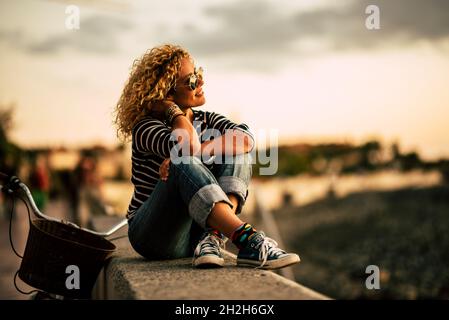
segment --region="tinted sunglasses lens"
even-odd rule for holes
[[[190,77],[190,84],[189,84],[191,89],[193,90],[197,88],[199,80],[201,79],[202,81],[203,77],[203,69],[201,66],[199,69],[195,69],[195,70],[194,74]]]
[[[195,90],[198,84],[198,79],[196,75],[194,74],[190,76],[189,81],[189,86],[191,90]]]

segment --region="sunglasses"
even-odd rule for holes
[[[199,84],[199,80],[202,80],[203,78],[203,68],[201,67],[197,68],[199,69],[194,68],[194,73],[189,76],[186,80],[184,85],[176,86],[176,84],[174,89],[176,90],[176,87],[182,87],[186,86],[190,88],[191,90],[195,90],[198,86]]]

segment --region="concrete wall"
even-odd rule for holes
[[[198,269],[191,267],[192,259],[190,258],[161,261],[148,261],[137,254],[132,248],[127,237],[117,240],[113,241],[117,246],[117,251],[101,273],[94,289],[93,295],[94,299],[112,299],[179,300],[183,299],[206,300],[230,300],[234,299],[245,300],[257,300],[262,299],[273,300],[328,299],[327,297],[276,274],[272,272],[258,269],[237,267],[235,263],[235,255],[225,252],[225,267],[216,269]],[[96,217],[93,222],[93,227],[99,230],[106,230],[121,219],[109,217]],[[126,235],[127,231],[125,228],[112,237]]]

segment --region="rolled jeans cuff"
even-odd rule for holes
[[[235,213],[240,214],[245,203],[248,195],[248,188],[244,180],[243,180],[238,177],[234,176],[223,176],[218,179],[218,183],[222,190],[227,194],[232,193],[236,195],[239,199],[237,208]]]
[[[206,221],[213,208],[217,202],[225,202],[230,205],[233,209],[233,205],[223,190],[216,184],[209,184],[199,189],[192,197],[189,203],[188,208],[190,216],[203,228],[207,228]]]

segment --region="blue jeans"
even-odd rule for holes
[[[183,156],[182,162],[178,164],[170,163],[168,179],[165,181],[159,180],[150,196],[137,210],[135,215],[130,219],[128,235],[133,248],[141,255],[149,259],[171,259],[192,256],[193,250],[207,226],[206,221],[216,202],[226,202],[232,208],[234,208],[226,194],[233,193],[239,199],[236,214],[240,214],[248,196],[248,187],[252,174],[252,163],[250,153],[245,153],[234,156],[222,157],[223,163],[214,163],[210,171],[197,157],[189,156]]]

